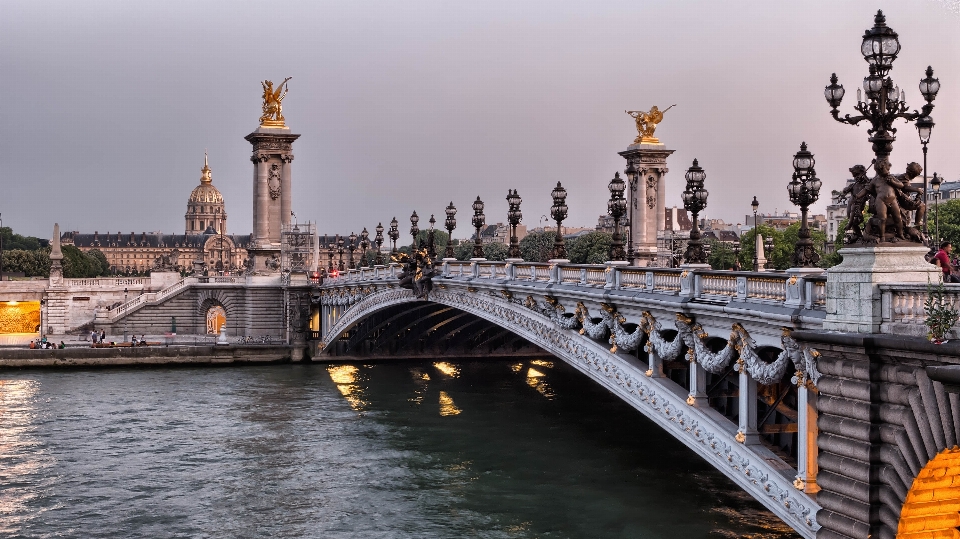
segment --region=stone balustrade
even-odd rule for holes
[[[926,336],[929,330],[925,323],[926,317],[925,304],[930,292],[927,284],[915,284],[893,283],[880,285],[881,301],[881,332],[887,334],[919,336]],[[960,285],[944,285],[945,292],[944,297],[945,303],[954,309],[960,310]],[[960,336],[960,325],[955,325],[952,331],[954,339]]]
[[[445,261],[442,265],[442,276],[451,279],[477,279],[493,281],[528,281],[582,287],[676,295],[707,303],[724,304],[733,300],[778,305],[785,305],[816,310],[824,310],[826,277],[822,274],[792,275],[788,273],[729,271],[694,268],[647,268],[613,265],[557,264],[522,262],[514,263],[481,260],[477,261]],[[345,270],[334,277],[326,277],[324,284],[361,282],[395,277],[401,270],[397,264]]]

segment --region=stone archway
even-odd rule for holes
[[[206,333],[213,335],[219,334],[221,328],[226,322],[226,312],[222,305],[213,305],[206,311]]]

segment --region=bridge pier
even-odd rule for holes
[[[741,366],[739,372],[738,411],[738,424],[737,441],[745,445],[757,445],[761,443],[757,426],[757,381],[747,373],[745,367]]]
[[[687,404],[694,406],[704,407],[708,406],[708,400],[706,391],[707,387],[706,380],[706,370],[696,362],[695,358],[691,357],[688,370],[689,376],[689,394],[687,398]]]

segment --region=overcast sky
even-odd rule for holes
[[[49,237],[56,220],[64,230],[182,233],[187,196],[198,183],[206,148],[215,184],[225,197],[231,233],[250,233],[252,226],[251,145],[242,138],[259,126],[261,81],[293,77],[283,111],[293,132],[303,135],[294,145],[294,209],[300,219],[318,221],[321,233],[350,233],[397,217],[404,232],[414,209],[424,222],[452,201],[459,208],[457,237],[469,236],[470,204],[479,195],[486,203],[487,222],[505,221],[507,189],[519,189],[525,223],[533,228],[549,210],[551,188],[560,180],[568,190],[569,226],[593,226],[606,208],[608,180],[626,164],[618,154],[637,136],[633,120],[622,111],[672,105],[655,133],[670,149],[667,206],[679,205],[685,171],[696,157],[707,173],[708,216],[741,223],[755,194],[763,211],[793,209],[786,196],[792,157],[804,140],[815,155],[824,196],[841,187],[849,166],[871,160],[866,128],[835,123],[822,94],[831,73],[836,71],[848,94],[840,110],[851,113],[856,91],[867,71],[858,46],[879,7],[900,36],[902,50],[891,74],[913,109],[923,104],[917,85],[929,63],[941,81],[927,168],[954,180],[960,178],[960,20],[956,1],[650,1],[560,2],[556,1],[254,2],[48,2],[4,0],[0,28],[0,212],[4,224],[21,233]],[[922,156],[915,128],[902,122],[891,160],[897,173]]]

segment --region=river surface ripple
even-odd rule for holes
[[[351,538],[633,538],[794,537],[787,527],[681,444],[636,411],[557,360],[463,361],[216,368],[0,371],[0,537],[61,538],[258,537]]]

